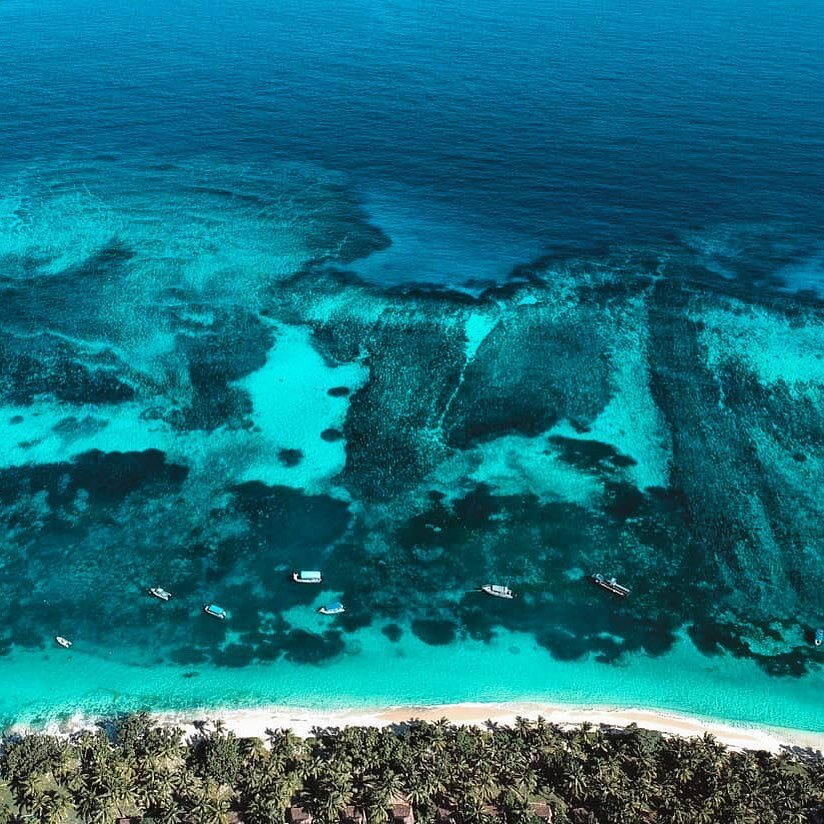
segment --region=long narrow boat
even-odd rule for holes
[[[818,628],[815,633],[814,638],[814,646],[821,646],[824,641],[824,628]]]
[[[481,591],[491,596],[506,599],[510,599],[514,598],[514,594],[512,590],[506,586],[493,584],[487,584],[481,587]]]
[[[627,597],[630,593],[630,589],[617,582],[617,581],[614,577],[607,579],[602,573],[598,573],[592,576],[594,583],[612,593],[621,597]]]
[[[69,650],[72,646],[72,642],[64,637],[60,636],[55,636],[54,641],[61,647]]]

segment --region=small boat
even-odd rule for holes
[[[61,647],[66,649],[70,649],[73,643],[64,637],[60,636],[55,636],[54,641]]]
[[[313,584],[320,584],[322,581],[321,571],[305,571],[295,572],[292,575],[292,580],[298,583]]]
[[[169,601],[173,595],[171,593],[161,587],[153,587],[148,590],[149,594],[160,600],[165,601]]]
[[[598,573],[592,576],[592,580],[599,586],[621,597],[627,597],[630,593],[630,589],[618,583],[614,577],[607,579],[602,573]]]
[[[341,602],[334,602],[327,605],[320,607],[319,612],[324,615],[336,615],[345,612],[345,608]]]
[[[814,638],[814,646],[821,646],[824,641],[824,628],[818,628],[815,633]]]
[[[213,617],[223,620],[228,616],[226,610],[221,607],[214,604],[208,604],[203,607],[204,613]]]
[[[514,594],[511,589],[505,586],[492,584],[487,584],[481,587],[481,591],[491,596],[506,599],[510,599],[514,598]]]

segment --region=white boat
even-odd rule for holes
[[[70,649],[73,643],[64,637],[60,636],[55,636],[54,641],[61,647],[66,649]]]
[[[313,584],[320,584],[322,581],[321,571],[316,571],[302,570],[302,571],[292,573],[292,580],[298,583]]]
[[[345,608],[341,602],[334,602],[327,605],[323,606],[318,610],[321,614],[326,615],[336,615],[345,612]]]
[[[821,646],[824,641],[824,628],[818,628],[815,633],[814,638],[814,642],[815,646]]]
[[[227,613],[225,609],[215,604],[208,604],[203,607],[204,613],[213,617],[223,620],[227,617]]]
[[[171,593],[161,587],[153,587],[148,590],[149,594],[160,600],[165,601],[169,601],[173,595]]]
[[[494,597],[509,599],[514,598],[514,594],[510,588],[502,585],[490,584],[486,584],[480,588],[483,592]]]
[[[614,577],[607,579],[602,573],[598,573],[592,576],[592,579],[596,585],[620,597],[627,597],[630,593],[630,589],[619,583],[617,581]]]

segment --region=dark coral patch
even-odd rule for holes
[[[426,619],[422,620],[417,620],[412,622],[412,631],[416,636],[429,645],[446,645],[451,643],[456,639],[457,633],[457,626],[454,622],[446,620],[433,620]]]
[[[302,451],[297,449],[284,448],[279,451],[278,458],[281,464],[290,468],[298,465],[303,457]]]
[[[404,314],[388,319],[358,345],[368,347],[370,372],[368,382],[352,397],[344,428],[347,444],[346,464],[342,478],[349,489],[365,500],[388,500],[423,479],[443,457],[442,446],[435,440],[420,435],[441,425],[446,401],[455,392],[465,360],[465,341],[451,328],[424,313],[413,319]],[[335,330],[333,344],[339,349],[350,343],[347,329]]]
[[[571,438],[560,436],[551,436],[548,441],[560,450],[560,457],[565,461],[578,468],[589,470],[596,469],[607,470],[611,467],[620,468],[632,466],[637,463],[633,458],[621,454],[611,445],[599,441]]]
[[[336,442],[343,439],[344,435],[340,430],[332,428],[328,428],[321,433],[321,437],[324,441],[331,442]]]
[[[213,651],[212,656],[213,663],[223,666],[234,668],[238,668],[243,667],[251,663],[255,660],[255,653],[254,648],[246,645],[235,643],[231,643],[220,649]]]
[[[256,571],[256,579],[263,581],[267,587],[284,586],[284,590],[278,590],[280,596],[292,599],[312,599],[311,587],[295,587],[286,571],[280,577],[273,575],[272,570],[279,564],[286,565],[286,570],[318,568],[318,557],[328,546],[341,538],[349,525],[350,515],[347,504],[338,499],[323,495],[307,496],[292,488],[280,486],[271,487],[259,482],[249,482],[233,488],[236,510],[248,520],[248,545],[249,559]],[[230,548],[228,562],[233,562],[241,548],[233,541]]]
[[[116,502],[141,489],[159,491],[179,487],[188,476],[188,467],[167,463],[165,453],[151,449],[140,452],[104,452],[95,450],[82,454],[70,462],[11,468],[0,472],[0,501],[9,501],[22,494],[43,490],[47,492],[49,503],[53,506],[70,503],[79,490],[83,490],[92,502],[103,504]]]
[[[0,397],[17,404],[31,404],[37,396],[49,394],[65,402],[112,404],[134,399],[135,389],[111,370],[107,364],[89,365],[75,360],[75,354],[66,343],[52,343],[22,348],[11,342],[4,342],[0,337]]]
[[[188,364],[192,396],[190,404],[183,410],[178,425],[184,428],[212,430],[225,425],[235,429],[248,426],[247,418],[251,410],[251,403],[246,393],[234,385],[235,381],[263,366],[273,339],[271,327],[254,314],[237,309],[217,311],[214,321],[206,327],[194,323],[184,311],[174,319],[177,327],[187,333],[179,337],[179,347]],[[203,307],[213,312],[212,307]]]
[[[594,419],[607,403],[611,395],[608,337],[602,332],[597,310],[581,307],[575,321],[559,322],[550,306],[533,305],[519,307],[508,315],[505,323],[498,323],[484,340],[473,359],[466,367],[463,379],[444,419],[444,428],[452,445],[461,448],[510,433],[538,436],[563,418],[584,423]]]
[[[318,663],[335,657],[341,654],[345,647],[341,633],[333,630],[324,632],[322,635],[308,632],[303,630],[293,630],[286,635],[282,645],[285,656],[288,660],[300,663]]]
[[[350,393],[350,389],[345,386],[336,386],[338,387],[333,387],[328,390],[327,394],[332,397],[347,397]]]
[[[606,483],[605,488],[607,505],[606,510],[611,516],[621,520],[625,520],[638,514],[641,510],[645,503],[645,497],[635,486],[625,483]]]
[[[394,624],[388,624],[383,627],[381,631],[388,639],[394,643],[399,641],[403,634],[402,628],[398,625],[393,623]]]

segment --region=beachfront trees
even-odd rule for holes
[[[188,750],[187,761],[198,774],[211,779],[218,784],[231,788],[237,780],[242,763],[241,743],[233,733],[225,734],[221,728],[216,727],[208,732],[202,732],[193,738]]]
[[[0,753],[0,823],[22,820],[72,824],[76,821],[108,823],[122,817],[164,824],[224,824],[234,809],[250,824],[285,822],[288,807],[299,804],[320,824],[348,819],[373,824],[388,821],[388,808],[397,802],[412,804],[417,822],[457,819],[464,823],[493,821],[534,823],[537,811],[551,808],[554,824],[603,824],[622,821],[643,824],[791,824],[813,820],[811,811],[824,805],[824,761],[820,754],[730,752],[710,737],[687,740],[636,729],[604,730],[586,726],[570,729],[519,719],[514,727],[456,728],[444,722],[413,721],[390,728],[317,729],[305,740],[287,731],[268,731],[266,740],[240,739],[220,726],[203,724],[188,740],[176,729],[156,725],[148,716],[138,715],[114,720],[105,730],[87,731],[70,738],[35,735],[5,738]]]

